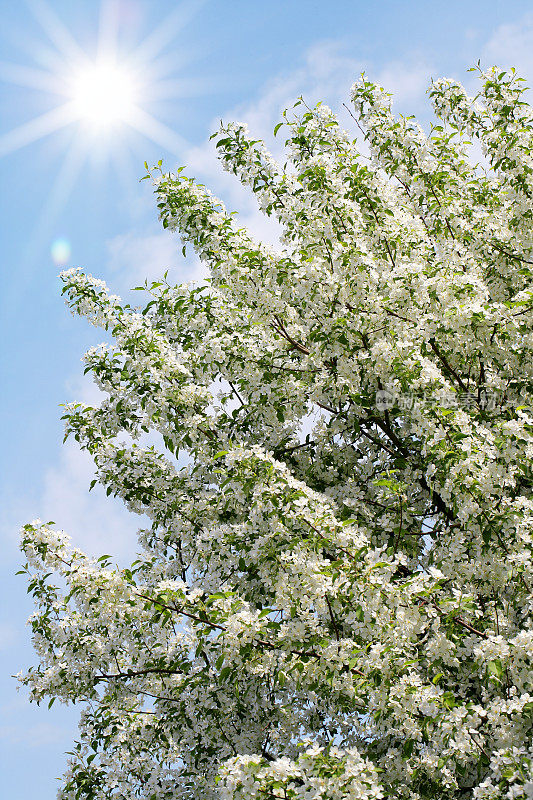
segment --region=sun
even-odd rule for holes
[[[72,100],[72,111],[74,116],[83,122],[87,122],[93,129],[102,130],[121,123],[129,123],[134,119],[140,98],[138,85],[133,72],[126,67],[111,61],[100,61],[85,66],[77,71],[70,82],[70,92]]]
[[[146,161],[145,142],[157,143],[159,154],[181,158],[191,144],[157,117],[164,112],[171,100],[177,103],[200,92],[211,91],[210,81],[184,77],[183,71],[193,61],[203,57],[202,49],[183,48],[182,30],[201,8],[205,0],[176,0],[168,16],[141,37],[128,35],[132,4],[105,0],[93,4],[98,20],[98,33],[92,42],[82,45],[55,12],[49,0],[30,0],[31,13],[45,35],[42,40],[36,39],[30,62],[22,64],[0,61],[0,84],[7,83],[32,90],[29,100],[38,92],[46,110],[10,130],[0,133],[0,158],[61,132],[65,150],[40,215],[33,228],[32,242],[44,241],[66,203],[84,166],[90,162],[91,167],[106,165],[127,190],[134,167]],[[67,240],[55,240],[50,251],[55,263],[63,263],[71,256]]]
[[[61,100],[47,111],[12,130],[0,135],[0,158],[69,126],[77,133],[73,156],[65,156],[66,172],[77,170],[85,157],[97,150],[110,152],[119,140],[124,149],[128,147],[128,129],[157,144],[174,155],[182,152],[188,143],[149,112],[146,106],[162,100],[187,96],[189,90],[187,84],[177,71],[187,63],[187,57],[181,56],[177,50],[171,59],[162,54],[201,4],[201,0],[190,4],[182,0],[162,23],[134,46],[126,49],[119,42],[122,22],[120,5],[101,0],[99,32],[92,57],[81,46],[45,0],[40,0],[31,7],[53,48],[44,46],[36,54],[45,67],[0,63],[0,80],[37,90]]]

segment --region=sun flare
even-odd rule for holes
[[[187,83],[177,72],[187,61],[180,53],[169,59],[162,53],[193,13],[182,1],[164,21],[125,54],[120,42],[121,11],[118,4],[112,14],[107,0],[101,0],[99,34],[91,58],[45,0],[41,0],[31,8],[53,47],[41,46],[37,52],[39,67],[0,62],[0,80],[62,98],[61,102],[0,136],[0,158],[69,126],[81,135],[83,153],[77,171],[86,156],[94,152],[95,143],[100,151],[109,150],[120,140],[124,152],[129,149],[132,132],[152,141],[173,154],[182,152],[187,143],[145,107],[148,100],[151,106],[162,100],[178,99],[187,94]]]
[[[82,121],[87,121],[93,128],[102,129],[121,123],[128,123],[134,115],[139,96],[139,91],[133,73],[119,64],[111,62],[96,62],[80,69],[72,78],[71,87],[72,107],[74,115]]]
[[[184,27],[201,6],[203,0],[177,0],[168,16],[158,25],[140,38],[130,26],[125,3],[100,0],[98,32],[89,50],[82,45],[55,12],[49,0],[31,0],[31,11],[44,35],[42,42],[37,39],[31,62],[22,64],[0,61],[0,86],[5,83],[31,90],[32,94],[20,97],[29,103],[38,92],[40,112],[15,127],[0,134],[0,158],[11,155],[21,149],[58,134],[65,146],[64,154],[33,232],[34,241],[47,239],[53,222],[64,208],[82,170],[89,162],[95,176],[105,164],[127,190],[134,170],[147,159],[147,142],[157,145],[156,155],[179,156],[191,146],[180,134],[167,126],[159,116],[171,100],[176,104],[200,91],[209,90],[210,83],[184,77],[183,69],[199,56],[198,52],[188,53],[176,46]],[[70,257],[70,244],[65,240],[55,240],[50,251],[54,264],[64,264]]]

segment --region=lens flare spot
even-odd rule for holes
[[[71,246],[68,240],[64,238],[58,238],[51,244],[51,256],[53,261],[56,266],[64,266],[69,262],[71,255]]]

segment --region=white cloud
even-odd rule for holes
[[[83,374],[80,369],[80,373],[66,380],[65,384],[66,394],[68,398],[66,402],[75,402],[82,403],[93,406],[99,404],[105,395],[96,385],[90,373]]]
[[[530,82],[533,81],[533,13],[527,13],[518,23],[504,24],[497,28],[484,47],[482,53],[482,66],[488,66],[496,65],[506,68],[514,66],[520,75]]]
[[[104,488],[97,484],[91,492],[89,487],[94,475],[94,465],[90,455],[80,449],[76,442],[68,441],[62,449],[58,463],[48,469],[45,475],[43,492],[40,503],[36,507],[37,515],[44,521],[53,521],[57,527],[64,530],[73,540],[73,544],[93,557],[106,553],[122,561],[130,561],[137,551],[137,531],[143,524],[143,518],[128,512],[119,500],[106,496]]]
[[[394,105],[405,114],[418,113],[425,113],[428,106],[426,95],[431,79],[434,75],[434,70],[429,62],[420,57],[407,62],[396,61],[388,63],[374,74],[368,76],[393,94]]]
[[[276,141],[273,137],[273,128],[280,119],[284,109],[291,107],[301,95],[310,106],[322,100],[340,116],[342,123],[350,128],[355,136],[357,132],[343,104],[349,104],[350,88],[364,70],[371,79],[381,84],[394,95],[396,103],[405,112],[417,112],[425,100],[425,93],[433,73],[431,63],[425,58],[417,54],[400,61],[389,62],[378,69],[375,65],[346,53],[344,45],[337,41],[324,41],[308,49],[299,68],[288,73],[281,73],[266,84],[261,94],[254,101],[234,107],[223,116],[226,121],[235,120],[247,123],[253,136],[265,140],[276,155],[281,155],[282,134]],[[186,154],[185,161],[189,172],[210,179],[210,186],[222,186],[231,192],[227,175],[223,174],[216,157],[213,142],[208,141],[201,145],[190,149]],[[214,119],[210,128],[215,131],[219,121]]]
[[[131,231],[108,240],[109,268],[113,274],[113,288],[122,293],[135,286],[143,284],[146,278],[149,282],[160,278],[167,270],[171,272],[175,281],[184,281],[198,280],[204,277],[203,269],[197,258],[184,259],[181,253],[181,244],[178,237],[166,231],[155,233],[140,234],[136,231]]]
[[[366,72],[369,78],[381,84],[394,95],[396,102],[401,105],[410,103],[409,111],[416,110],[423,99],[432,74],[431,64],[423,57],[417,54],[400,61],[389,62],[379,69],[371,62],[357,58],[345,52],[345,46],[340,41],[324,41],[309,48],[304,57],[302,65],[291,73],[281,74],[266,84],[263,93],[252,103],[236,107],[226,115],[227,119],[237,119],[248,124],[254,136],[260,137],[274,145],[272,134],[274,125],[279,121],[283,110],[291,107],[301,94],[310,106],[320,101],[330,106],[340,117],[343,123],[353,129],[353,124],[343,104],[349,105],[350,88],[362,72]],[[354,137],[358,130],[353,130]]]
[[[74,545],[90,556],[99,556],[106,552],[123,564],[130,563],[138,551],[137,536],[138,530],[151,524],[148,518],[128,511],[121,499],[106,495],[104,487],[97,483],[91,491],[89,486],[95,475],[95,467],[90,454],[80,449],[79,444],[70,438],[61,448],[56,462],[45,471],[40,499],[32,503],[33,516],[45,521],[53,521],[56,527],[65,531],[71,538]],[[72,401],[85,403],[97,407],[105,396],[98,388],[88,374],[76,376],[66,382],[67,393]],[[141,435],[138,444],[142,446],[154,446],[162,450],[162,437],[155,432]],[[0,627],[0,648],[3,632]],[[167,457],[173,462],[173,456],[167,453]]]
[[[80,448],[76,440],[70,439],[59,449],[56,461],[45,470],[40,497],[31,501],[32,518],[39,518],[44,521],[53,521],[57,527],[64,530],[73,540],[73,544],[88,554],[96,557],[107,552],[122,562],[130,561],[137,550],[137,531],[144,523],[146,519],[128,512],[120,500],[106,496],[104,488],[99,485],[90,490],[90,484],[94,477],[95,469],[91,456]],[[104,396],[89,376],[80,374],[66,381],[66,391],[70,400],[94,406],[98,405]]]
[[[337,41],[324,41],[309,48],[300,67],[288,73],[281,73],[266,84],[261,94],[251,102],[237,106],[224,114],[224,121],[239,121],[247,124],[253,137],[263,139],[276,158],[284,161],[281,131],[278,140],[273,137],[274,126],[280,121],[283,110],[292,106],[301,94],[309,105],[323,100],[338,114],[343,126],[349,128],[355,137],[358,132],[342,103],[349,103],[349,89],[363,71],[394,94],[397,108],[405,113],[417,113],[424,109],[425,95],[432,73],[430,62],[418,55],[401,62],[390,62],[379,70],[373,65],[346,53],[343,44]],[[249,188],[243,187],[235,177],[223,171],[216,155],[214,142],[209,140],[188,150],[184,156],[187,174],[198,178],[223,199],[230,209],[239,211],[239,223],[245,225],[255,238],[274,245],[278,243],[279,229],[277,223],[260,212]],[[219,123],[218,119],[212,121],[211,130],[216,130]]]

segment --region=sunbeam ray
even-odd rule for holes
[[[37,230],[41,227],[44,229],[53,222],[66,203],[74,186],[76,179],[82,168],[87,156],[87,146],[82,137],[74,136],[61,165],[46,201],[46,210],[39,222]]]
[[[0,137],[0,158],[61,129],[77,119],[70,103],[66,103],[21,125]]]
[[[183,66],[198,57],[198,53],[183,42],[175,53],[164,52],[167,46],[198,12],[207,0],[182,0],[166,19],[125,55],[122,45],[121,7],[119,0],[101,0],[98,33],[93,56],[89,57],[54,11],[54,6],[46,0],[26,0],[47,39],[35,44],[32,54],[35,66],[0,62],[0,81],[62,98],[57,106],[0,135],[0,157],[12,153],[73,123],[78,126],[74,133],[87,157],[93,158],[97,164],[116,162],[113,152],[129,147],[128,132],[150,140],[173,155],[183,154],[189,143],[158,119],[153,105],[166,99],[191,97],[212,90],[214,84],[205,78],[188,79],[183,76]],[[65,161],[52,192],[52,199],[75,177],[82,160],[76,148],[65,155]]]
[[[42,246],[43,242],[49,235],[52,226],[67,203],[78,176],[87,158],[87,146],[82,137],[74,136],[68,148],[60,168],[55,178],[52,186],[47,196],[45,204],[35,227],[29,247],[29,253],[37,255]]]
[[[185,2],[180,3],[179,7],[172,12],[136,49],[136,56],[141,60],[149,62],[153,60],[176,36],[198,12],[208,0],[188,0]]]
[[[119,146],[116,143],[113,149],[113,162],[122,192],[126,196],[131,188],[131,176],[135,174],[136,180],[140,179],[143,172],[143,160],[139,157],[138,163],[130,144],[127,138],[124,143]]]
[[[97,59],[107,56],[116,51],[119,25],[118,10],[118,5],[116,0],[102,0],[100,8],[98,33],[97,48]]]
[[[0,81],[12,84],[55,94],[61,94],[62,90],[59,86],[57,76],[52,72],[48,72],[38,69],[5,62],[0,62]]]
[[[44,31],[60,53],[70,60],[75,61],[88,61],[87,55],[76,41],[70,32],[44,0],[27,0],[32,12]]]
[[[157,120],[151,115],[137,106],[133,113],[128,117],[127,122],[130,126],[157,144],[163,147],[174,155],[179,155],[189,146],[188,142],[178,134],[167,126]]]
[[[31,281],[34,264],[42,258],[43,250],[50,237],[51,228],[66,204],[87,156],[87,148],[81,136],[73,136],[62,163],[37,221],[32,227],[32,234],[22,251],[18,269],[17,281],[6,288],[2,296],[2,313],[6,320],[13,314],[17,313],[21,298],[27,290],[28,285]]]

